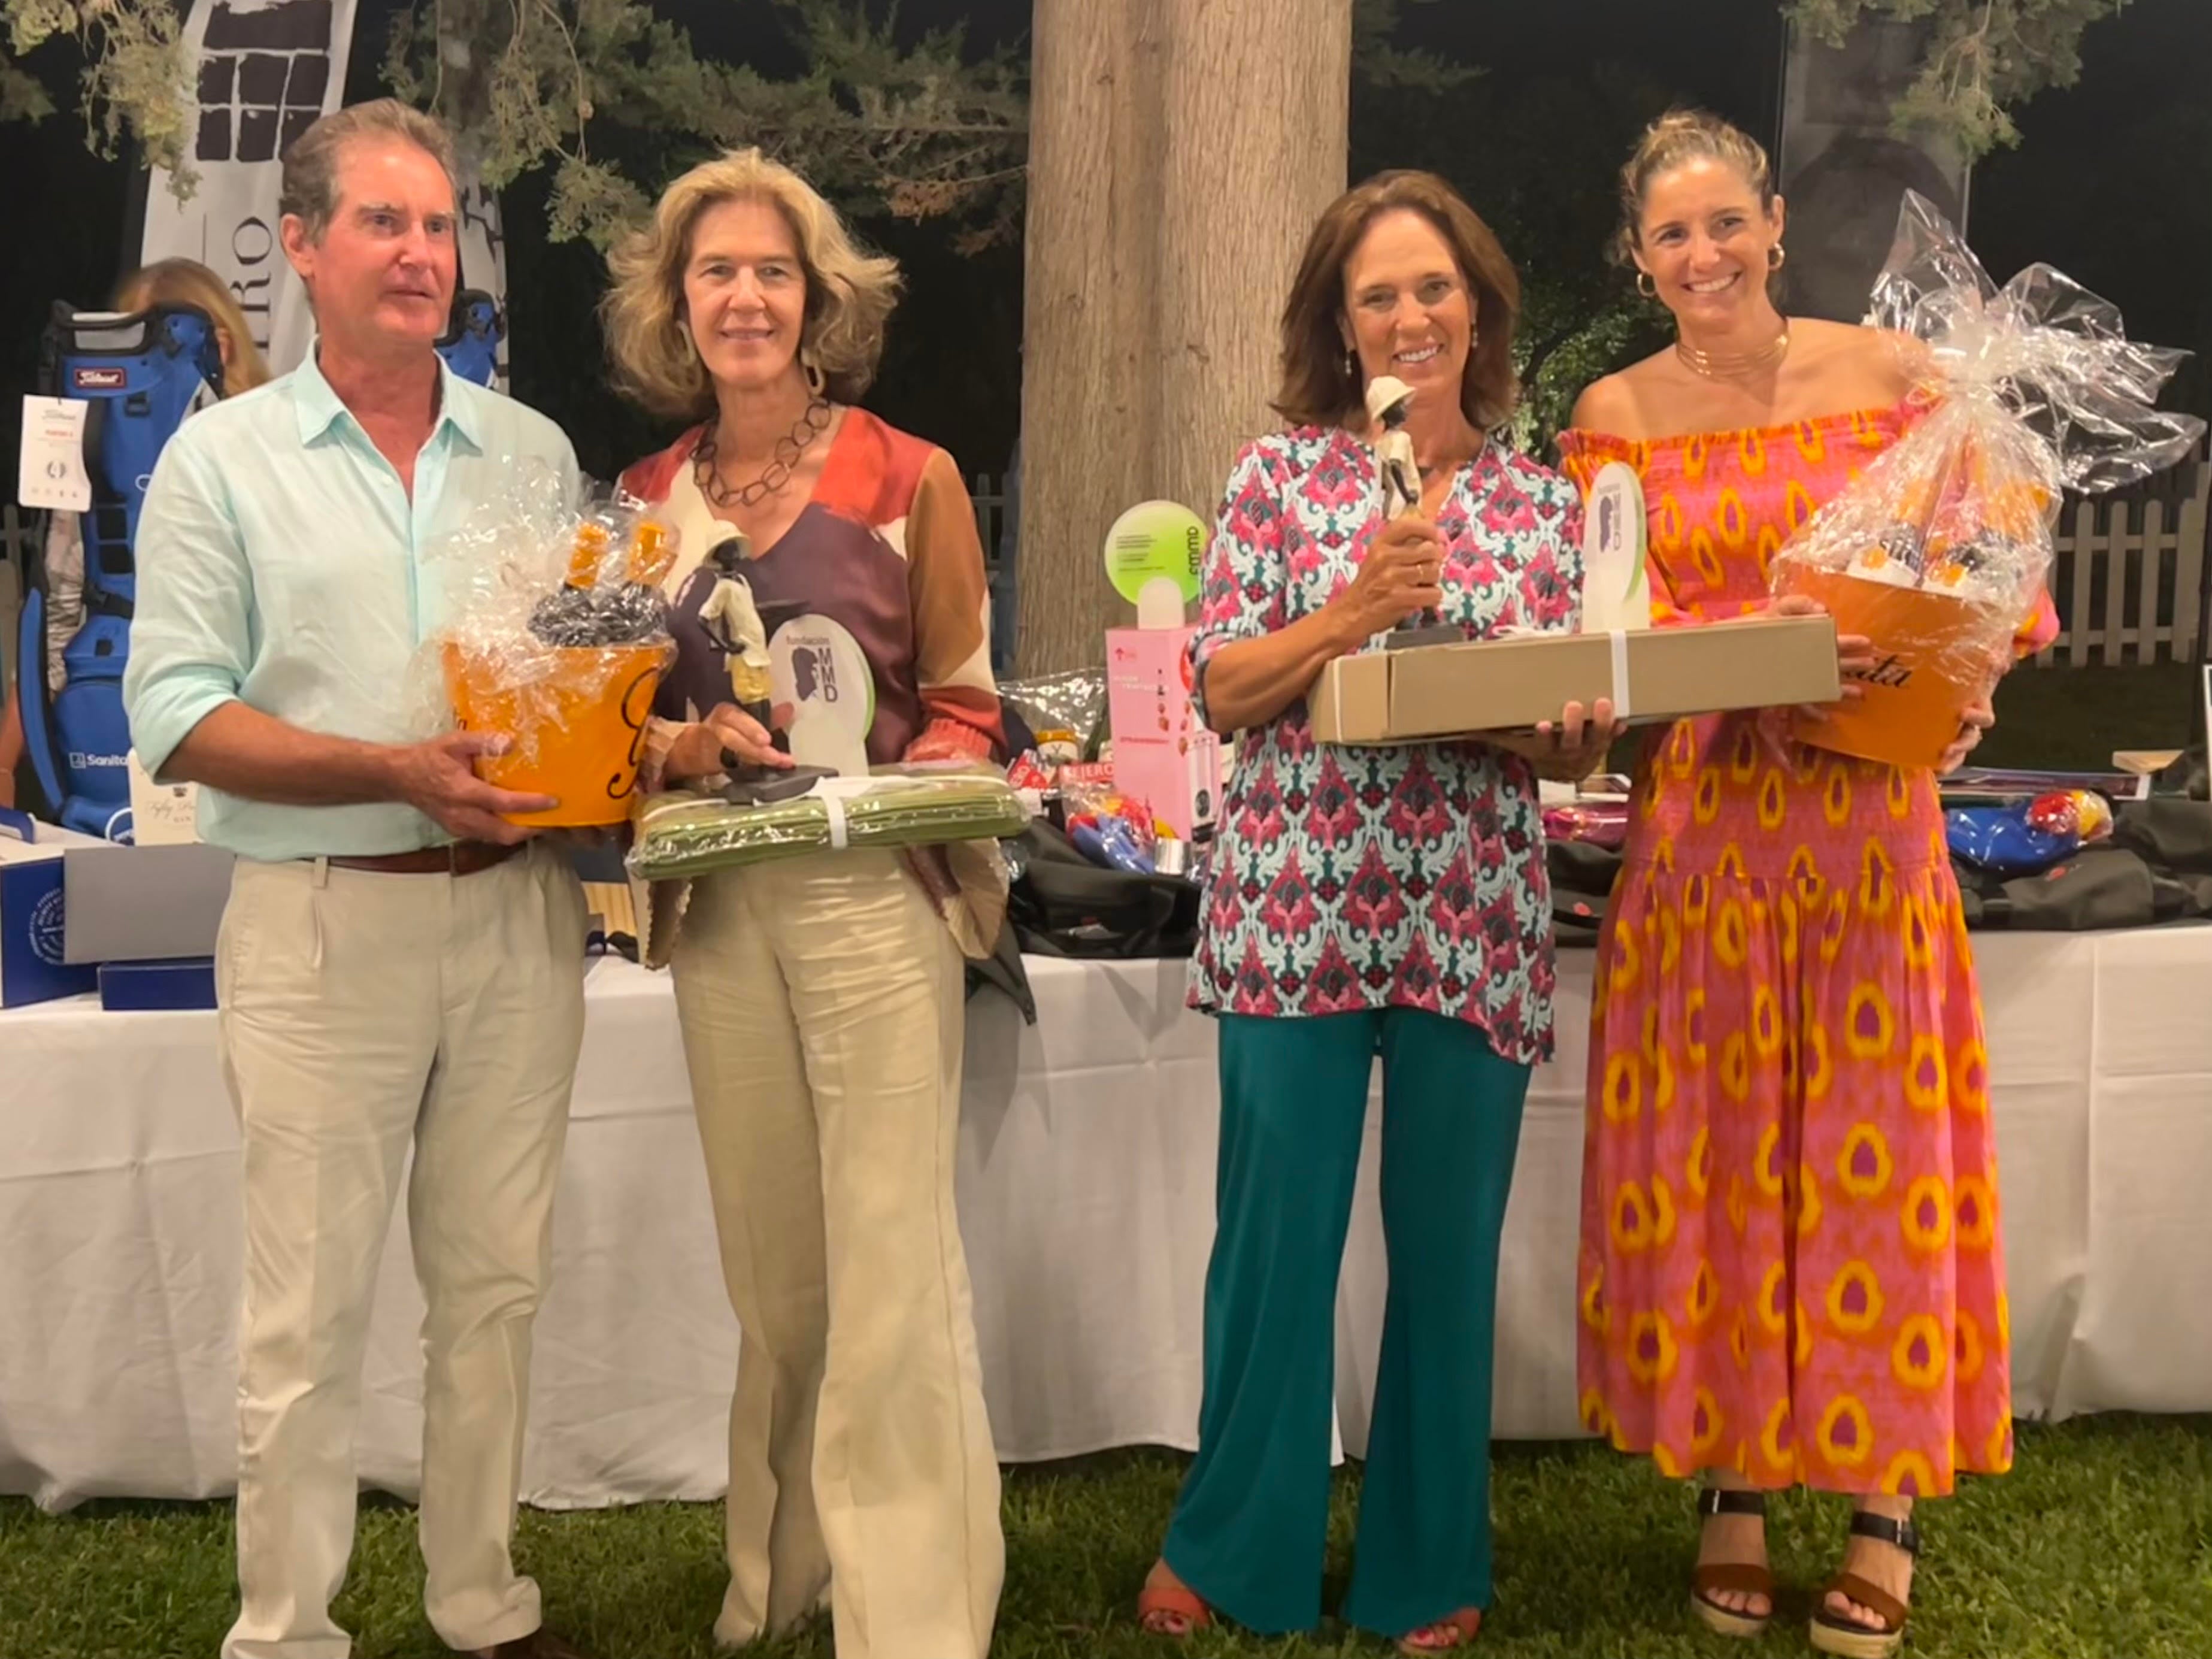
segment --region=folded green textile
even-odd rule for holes
[[[781,802],[739,807],[716,797],[678,792],[653,797],[641,810],[626,866],[635,878],[648,881],[686,878],[717,869],[848,848],[906,848],[1018,836],[1028,823],[1026,812],[1006,781],[994,774],[961,771],[826,779],[807,795]]]

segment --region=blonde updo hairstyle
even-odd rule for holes
[[[710,208],[732,201],[760,201],[775,207],[790,226],[802,265],[806,289],[800,351],[822,373],[824,396],[841,403],[855,403],[871,384],[881,356],[886,320],[896,303],[902,280],[895,260],[866,253],[857,245],[836,210],[798,173],[751,148],[726,152],[683,173],[663,191],[650,221],[620,240],[609,259],[613,284],[600,305],[614,380],[620,389],[656,415],[702,420],[717,407],[713,384],[694,346],[684,313],[684,279],[698,220]]]
[[[1702,110],[1676,108],[1656,119],[1645,130],[1620,174],[1621,222],[1610,250],[1617,264],[1632,265],[1634,253],[1640,249],[1641,222],[1650,185],[1659,177],[1693,161],[1712,160],[1729,167],[1743,179],[1757,198],[1762,214],[1771,214],[1777,198],[1770,161],[1764,147],[1738,127]]]

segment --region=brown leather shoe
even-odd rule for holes
[[[542,1627],[526,1636],[505,1642],[490,1648],[474,1650],[466,1659],[587,1659],[581,1651]]]

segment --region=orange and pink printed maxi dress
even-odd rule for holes
[[[1652,738],[1638,769],[1626,861],[1599,943],[1578,1267],[1580,1409],[1586,1425],[1676,1476],[1712,1465],[1732,1468],[1759,1486],[1943,1495],[1960,1471],[2003,1472],[2012,1462],[2008,1328],[1986,1052],[1974,975],[1934,779],[1796,745],[1771,713],[1686,720]],[[1565,468],[1583,487],[1607,461],[1625,460],[1644,479],[1657,621],[1731,617],[1766,602],[1770,559],[1784,540],[1907,426],[1908,410],[1830,416],[1788,427],[1635,442],[1579,430],[1561,436]]]

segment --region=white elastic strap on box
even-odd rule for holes
[[[1632,713],[1627,629],[1606,629],[1610,648],[1612,699],[1615,721],[1626,721]],[[1490,638],[1540,637],[1555,630],[1508,625],[1495,629]]]
[[[846,850],[849,844],[848,802],[867,795],[884,795],[907,788],[926,787],[931,780],[921,776],[862,775],[850,777],[836,775],[817,779],[804,797],[819,800],[823,806],[830,849],[839,851]]]

